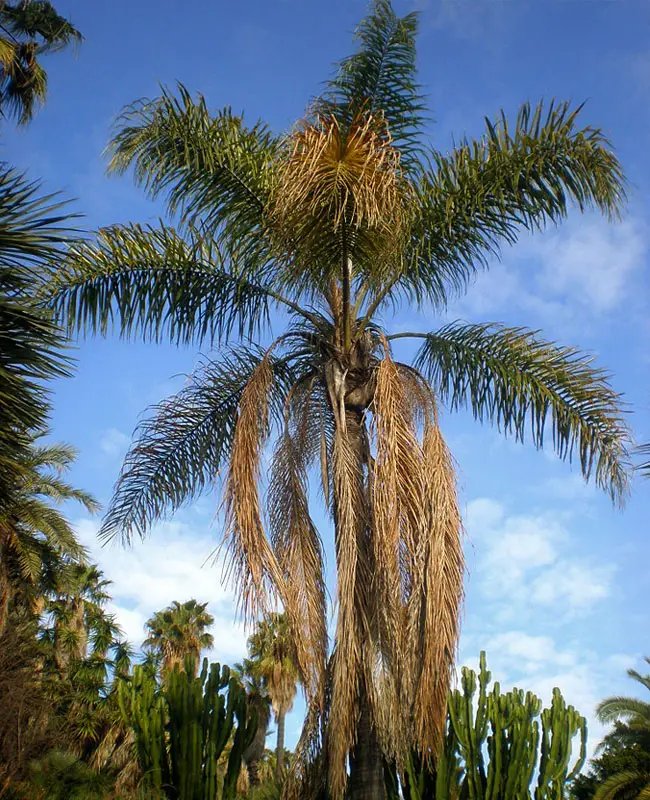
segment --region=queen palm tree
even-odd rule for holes
[[[626,748],[633,748],[650,757],[650,702],[629,696],[613,696],[602,701],[597,708],[597,716],[602,723],[615,723],[615,729],[607,735],[603,742],[603,746],[614,745]],[[626,769],[607,778],[598,788],[594,796],[594,800],[647,800],[650,796],[650,772],[642,769]],[[646,689],[650,690],[650,674],[644,676],[630,668],[628,675]],[[650,664],[650,659],[646,658],[646,662]]]
[[[294,637],[286,614],[272,613],[266,618],[258,622],[254,632],[248,641],[249,658],[267,693],[273,709],[277,725],[276,764],[276,778],[278,782],[282,779],[284,764],[284,747],[286,714],[292,709],[299,679],[299,667]]]
[[[213,647],[213,636],[205,630],[214,623],[214,617],[206,611],[208,603],[198,603],[194,598],[182,604],[175,600],[164,610],[157,612],[145,623],[149,633],[142,646],[157,653],[161,659],[163,672],[170,670],[177,664],[182,666],[186,656],[193,656],[195,670],[198,674],[201,650]]]
[[[404,302],[440,313],[488,262],[523,233],[561,222],[572,206],[616,217],[625,199],[623,172],[602,131],[581,122],[581,110],[566,103],[524,105],[512,121],[501,112],[477,141],[462,140],[448,152],[435,151],[424,135],[426,115],[415,73],[417,15],[396,16],[388,0],[378,0],[358,31],[358,51],[344,62],[301,122],[283,136],[259,122],[250,125],[228,108],[214,112],[182,86],[125,110],[110,148],[113,172],[129,170],[152,197],[164,197],[176,226],[116,225],[100,230],[94,240],[72,246],[50,289],[52,302],[69,328],[106,334],[114,325],[123,336],[207,347],[221,345],[178,394],[161,403],[138,429],[102,528],[103,537],[145,535],[154,521],[212,486],[224,469],[225,561],[247,619],[258,619],[280,599],[294,632],[301,677],[309,702],[296,774],[326,775],[333,798],[383,797],[382,756],[396,758],[412,746],[429,755],[440,741],[458,634],[464,570],[453,461],[439,427],[438,405],[469,409],[479,422],[492,422],[506,434],[539,447],[550,439],[561,459],[576,460],[581,471],[619,501],[627,492],[626,427],[609,377],[576,348],[560,346],[525,328],[455,322],[433,331],[389,332],[390,313]],[[335,646],[329,648],[321,535],[311,518],[308,486],[319,463],[323,491],[333,522],[337,578]],[[276,443],[268,471],[267,527],[260,507],[261,455],[269,441]],[[400,360],[396,351],[406,337],[422,342],[414,360]]]
[[[36,106],[44,102],[47,92],[47,75],[40,62],[40,56],[62,49],[71,44],[80,42],[82,37],[79,31],[67,20],[58,14],[52,4],[46,0],[22,0],[12,3],[3,1],[0,7],[0,114],[16,118],[21,125],[32,120]]]

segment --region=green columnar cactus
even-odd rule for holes
[[[535,779],[534,800],[564,800],[566,783],[573,779],[583,766],[586,754],[586,720],[571,706],[567,706],[559,690],[554,689],[551,707],[542,711],[542,703],[534,694],[516,689],[502,695],[498,682],[489,690],[491,675],[487,668],[485,653],[481,653],[478,676],[472,669],[462,668],[460,689],[451,692],[449,697],[447,732],[442,750],[438,755],[435,769],[430,769],[414,754],[401,775],[402,795],[409,800],[455,800],[459,798],[470,800],[531,800],[531,787]],[[580,743],[577,757],[573,754],[572,745],[577,735]]]
[[[194,678],[194,661],[188,657],[183,670],[177,666],[167,674],[164,687],[157,688],[153,677],[136,668],[132,683],[120,689],[120,702],[125,716],[135,731],[141,768],[151,788],[165,793],[167,797],[182,800],[232,800],[236,793],[236,784],[242,761],[242,753],[252,740],[257,726],[257,720],[248,716],[245,691],[226,667],[204,661],[201,674]],[[217,763],[232,737],[232,741],[223,783],[220,790]]]

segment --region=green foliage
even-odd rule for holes
[[[468,406],[479,421],[492,420],[503,432],[523,441],[528,427],[535,446],[542,448],[551,417],[550,431],[553,446],[561,457],[570,459],[577,454],[583,475],[594,474],[597,483],[619,498],[624,494],[627,479],[621,442],[627,434],[618,411],[619,397],[609,386],[609,374],[593,367],[593,358],[572,347],[562,347],[543,340],[538,332],[495,325],[453,323],[432,334],[427,335],[415,361],[451,408]],[[596,450],[594,436],[595,429],[611,431],[611,439]]]
[[[121,683],[119,690],[119,701],[125,721],[133,727],[136,735],[137,749],[144,782],[154,790],[164,792],[167,797],[179,800],[206,800],[217,796],[217,788],[220,783],[217,764],[227,745],[231,743],[225,774],[220,788],[222,800],[232,800],[236,795],[236,785],[242,763],[242,754],[253,738],[257,727],[257,720],[249,714],[244,690],[227,666],[209,665],[205,658],[201,674],[196,678],[194,660],[188,657],[182,670],[178,664],[168,675],[164,687],[159,687],[151,673],[142,667],[135,667],[132,681]]]
[[[201,604],[192,599],[184,603],[173,601],[169,607],[154,614],[146,623],[148,635],[143,644],[144,649],[152,651],[162,663],[163,669],[168,670],[175,664],[183,665],[186,656],[191,656],[198,667],[201,650],[211,648],[213,644],[213,636],[205,630],[214,623],[214,618],[206,611],[207,603]]]
[[[577,777],[572,787],[572,796],[578,800],[634,800],[638,798],[645,800],[650,794],[650,703],[639,698],[630,696],[615,696],[604,699],[598,706],[597,713],[602,722],[614,722],[614,727],[605,737],[601,745],[601,754],[591,762],[589,774]],[[650,689],[650,675],[642,675],[631,668],[627,674],[646,690]]]
[[[114,796],[112,791],[113,779],[111,775],[93,770],[84,762],[73,754],[54,750],[30,765],[30,780],[34,793],[31,797],[47,800],[108,800]]]
[[[414,752],[401,778],[406,800],[454,800],[461,797],[470,800],[495,800],[533,798],[537,800],[564,800],[567,784],[577,776],[584,763],[586,752],[586,720],[571,706],[567,706],[559,690],[554,688],[551,706],[542,710],[542,701],[531,693],[516,689],[502,695],[498,681],[490,688],[491,674],[487,668],[485,653],[481,653],[479,674],[463,666],[460,689],[451,691],[448,703],[448,726],[443,748],[436,760],[435,769]],[[393,797],[397,790],[393,771]],[[580,748],[575,752],[576,737]]]
[[[0,112],[6,117],[14,117],[20,125],[29,122],[33,117],[36,106],[44,102],[47,92],[47,75],[40,62],[39,56],[62,49],[71,44],[80,42],[82,38],[78,30],[67,20],[58,14],[52,4],[46,0],[21,0],[15,3],[3,2],[0,8],[0,81]]]

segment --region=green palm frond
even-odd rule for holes
[[[646,477],[650,477],[650,460],[645,460],[646,458],[650,459],[650,443],[646,443],[636,448],[636,454],[640,456],[644,460],[636,466],[636,470]]]
[[[50,288],[52,305],[70,329],[105,333],[115,324],[125,338],[138,336],[155,341],[168,338],[177,343],[215,342],[233,334],[250,339],[267,325],[270,304],[283,299],[264,285],[232,274],[226,267],[216,246],[194,232],[184,237],[164,225],[154,228],[133,224],[102,229],[94,242],[83,242],[71,247]]]
[[[152,197],[165,196],[171,214],[181,213],[183,219],[199,221],[213,231],[219,231],[221,240],[227,242],[232,252],[240,252],[242,261],[255,271],[266,259],[263,243],[266,224],[264,213],[274,182],[273,166],[280,142],[262,122],[247,128],[241,116],[234,115],[228,107],[211,115],[203,97],[199,95],[195,101],[184,85],[178,84],[178,96],[164,86],[157,100],[140,100],[126,109],[118,120],[116,133],[108,149],[111,172],[122,173],[132,166],[136,183],[144,187]]]
[[[606,699],[597,706],[597,714],[600,721],[604,723],[622,719],[628,722],[641,722],[650,729],[650,703],[641,700],[633,697],[621,696],[615,696]]]
[[[601,129],[578,125],[580,107],[574,109],[567,103],[545,105],[541,101],[534,109],[527,103],[522,106],[512,126],[503,111],[495,123],[486,119],[487,133],[477,141],[463,141],[448,154],[434,152],[417,188],[417,215],[410,249],[397,288],[418,301],[428,299],[438,305],[444,305],[450,290],[463,291],[474,272],[486,264],[488,258],[499,254],[503,245],[515,243],[523,230],[540,230],[565,218],[572,202],[582,211],[593,206],[610,217],[617,217],[625,201],[625,183],[621,167]]]
[[[603,784],[598,787],[594,796],[594,800],[637,800],[641,791],[649,792],[650,777],[648,774],[639,772],[634,770],[629,770],[617,773],[608,778]]]
[[[14,117],[20,125],[30,121],[37,106],[44,103],[47,93],[47,75],[38,59],[42,54],[59,50],[82,40],[81,34],[70,22],[58,14],[52,4],[44,0],[31,0],[29,2],[3,3],[0,9],[0,27],[5,35],[0,38],[0,110],[4,116]]]
[[[32,39],[40,39],[39,52],[52,52],[78,42],[82,41],[83,37],[70,21],[58,14],[52,4],[46,0],[30,0],[30,2],[21,2],[14,4],[5,3],[1,11],[0,20],[13,36],[18,37],[23,36]]]
[[[47,257],[54,254],[78,232],[68,225],[76,216],[64,212],[67,203],[59,199],[59,195],[55,194],[44,195],[40,193],[40,184],[35,181],[29,181],[24,174],[0,162],[0,248],[4,263],[23,268],[25,264],[42,264]],[[31,276],[33,281],[40,276],[32,271]]]
[[[265,353],[260,348],[241,348],[223,352],[218,361],[208,361],[193,374],[189,383],[177,394],[154,407],[154,414],[136,429],[134,442],[126,456],[100,535],[106,538],[117,536],[129,541],[134,533],[144,537],[152,522],[174,511],[213,484],[228,457],[236,419],[236,411],[242,392]],[[298,376],[295,364],[281,359],[271,359],[276,380],[272,404],[277,415],[281,413],[283,399],[291,384]]]
[[[493,324],[482,325],[453,323],[434,333],[428,334],[415,360],[416,367],[422,370],[442,399],[453,409],[468,406],[477,420],[493,422],[503,431],[523,441],[527,427],[536,447],[543,447],[546,430],[550,428],[552,443],[559,457],[570,459],[577,454],[583,475],[587,478],[593,473],[598,484],[609,491],[614,498],[621,499],[627,491],[626,453],[622,445],[627,439],[627,429],[620,412],[620,398],[611,387],[608,374],[593,366],[593,358],[571,347],[561,347],[543,340],[537,332],[521,328],[508,328]]]
[[[420,150],[418,140],[425,122],[425,107],[416,78],[416,50],[415,41],[418,25],[418,14],[411,13],[401,18],[396,15],[388,0],[374,0],[372,11],[356,30],[356,38],[359,46],[356,53],[341,62],[335,76],[327,83],[323,100],[317,101],[316,108],[323,113],[331,113],[344,124],[352,122],[358,114],[364,112],[374,116],[379,115],[385,119],[392,139],[401,151],[403,166],[411,167],[417,166]]]

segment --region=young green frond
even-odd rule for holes
[[[397,17],[389,0],[374,0],[372,11],[357,28],[356,37],[359,46],[357,52],[340,63],[336,75],[327,83],[324,97],[316,103],[316,108],[335,116],[345,128],[360,114],[383,115],[396,145],[400,150],[406,168],[417,167],[419,149],[418,140],[425,121],[425,107],[416,78],[416,54],[417,14],[411,13],[401,18]]]
[[[279,297],[263,285],[236,275],[228,269],[216,245],[193,231],[184,236],[162,224],[156,228],[133,224],[102,229],[95,241],[72,244],[49,287],[51,305],[69,330],[82,330],[105,334],[115,323],[122,336],[129,338],[136,336],[155,341],[165,338],[177,343],[215,343],[235,335],[239,338],[256,336],[268,323],[269,306]]]
[[[570,460],[577,455],[582,473],[587,479],[592,475],[599,486],[608,491],[615,500],[621,501],[629,490],[626,445],[630,436],[622,415],[620,397],[612,388],[607,373],[593,366],[593,358],[572,347],[562,347],[542,340],[536,332],[520,328],[507,328],[492,324],[481,325],[452,323],[435,333],[422,335],[425,339],[414,364],[425,373],[438,394],[452,409],[468,405],[477,420],[494,422],[501,430],[523,441],[528,427],[535,446],[542,448],[549,427],[553,445],[559,456]]]

